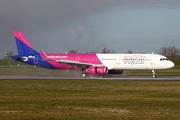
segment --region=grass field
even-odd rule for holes
[[[111,80],[107,81],[101,80],[86,80],[82,81],[78,80],[0,80],[0,120],[24,120],[33,120],[45,119],[49,120],[60,119],[66,119],[77,120],[81,119],[90,120],[108,119],[115,120],[123,119],[138,120],[172,120],[180,118],[180,81],[119,81]],[[16,62],[11,62],[3,61],[0,65],[0,74],[57,74],[55,75],[67,74],[71,75],[72,71],[68,72],[59,70],[55,70],[47,69],[25,65],[20,65],[18,68]],[[157,76],[160,75],[180,75],[180,66],[175,66],[174,68],[166,70],[156,71]],[[152,75],[151,71],[129,71],[124,71],[124,74],[131,75]]]
[[[13,80],[0,80],[0,119],[9,120],[33,120],[45,119],[47,120],[62,119],[81,120],[79,119],[90,120],[108,119],[115,120],[123,119],[138,120],[176,120],[180,118],[180,81],[117,81],[111,80],[107,81],[101,80],[86,80],[84,81],[76,80]]]
[[[165,75],[171,76],[175,75],[179,76],[180,74],[180,66],[177,66],[170,69],[164,70],[155,70],[157,76],[160,75],[167,76]],[[124,72],[127,73],[130,75],[150,75],[148,76],[152,75],[152,74],[151,70],[129,70]]]

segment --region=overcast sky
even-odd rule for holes
[[[68,51],[71,49],[75,49],[79,52],[96,51],[98,46],[100,52],[105,44],[108,49],[115,49],[117,52],[122,53],[127,52],[127,50],[131,50],[135,52],[144,52],[148,53],[155,52],[163,46],[167,47],[174,46],[180,49],[180,0],[0,0],[0,58],[2,58],[7,51],[12,51],[16,54],[17,52],[13,32],[15,30],[21,30],[37,51],[41,50],[41,49],[48,53],[59,53]]]

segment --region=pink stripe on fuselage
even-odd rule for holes
[[[65,60],[69,60],[78,61],[84,63],[82,62],[86,63],[97,64],[102,64],[100,60],[99,59],[96,54],[46,54],[49,59],[54,60],[61,60],[61,59]],[[48,62],[57,68],[62,69],[67,69],[71,66],[68,64],[59,65],[61,64],[54,61],[48,61]],[[75,69],[78,67],[74,67],[71,69]],[[41,57],[46,58],[42,55],[41,53]]]
[[[65,64],[61,65],[59,65],[61,64],[54,61],[48,60],[46,61],[58,69],[68,69],[70,65]],[[46,60],[46,57],[42,54],[39,55]]]
[[[48,58],[52,59],[53,60],[62,60],[60,59],[66,60],[70,60],[82,62],[87,63],[98,64],[102,64],[100,60],[99,59],[96,54],[47,54]]]
[[[20,40],[28,46],[33,49],[32,45],[31,45],[23,34],[23,33],[19,31],[15,31],[14,34],[14,36]]]

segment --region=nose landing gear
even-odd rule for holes
[[[152,77],[155,78],[156,78],[156,75],[154,70],[152,70]]]

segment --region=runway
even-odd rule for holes
[[[155,78],[150,77],[152,76],[121,76],[101,78],[99,77],[94,77],[90,76],[92,77],[83,78],[71,75],[49,75],[45,74],[47,75],[0,75],[0,80],[97,80],[95,79],[100,80],[160,80],[164,81],[175,80],[179,81],[180,80],[180,76],[158,76]]]

